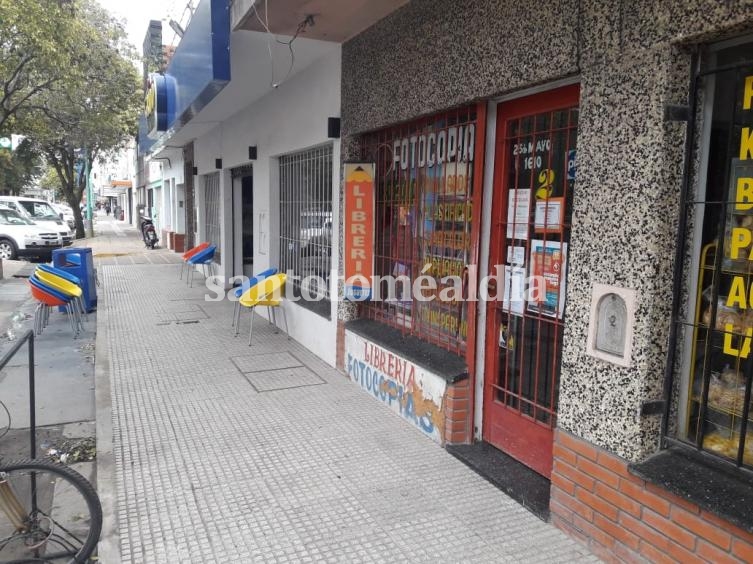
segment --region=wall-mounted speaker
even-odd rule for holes
[[[328,119],[327,126],[328,138],[340,138],[340,130],[341,126],[339,117],[329,117]]]

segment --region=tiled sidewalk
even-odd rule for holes
[[[241,336],[235,339],[230,326],[232,303],[204,302],[201,285],[190,289],[178,281],[176,265],[100,266],[103,285],[99,311],[99,331],[106,331],[111,368],[117,511],[122,561],[138,563],[329,562],[596,562],[586,549],[526,511],[330,367],[257,317],[252,348],[247,347],[248,314],[244,311]]]

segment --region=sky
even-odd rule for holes
[[[149,21],[153,19],[158,20],[163,20],[163,44],[171,44],[175,38],[174,33],[167,23],[171,18],[177,21],[186,21],[188,14],[185,10],[189,0],[130,0],[126,2],[122,0],[98,0],[99,3],[113,15],[125,22],[129,40],[140,52],[147,30]],[[192,0],[194,5],[198,4],[198,0]]]

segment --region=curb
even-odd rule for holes
[[[108,564],[121,564],[121,559],[116,501],[117,493],[112,435],[112,415],[110,369],[110,353],[108,343],[108,317],[107,308],[103,307],[105,294],[98,297],[97,320],[97,329],[95,345],[95,401],[97,465],[97,489],[103,512],[103,522],[98,551],[99,561]]]

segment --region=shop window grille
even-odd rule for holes
[[[678,234],[671,333],[664,390],[665,411],[662,422],[662,446],[676,445],[692,448],[747,471],[753,470],[753,426],[751,422],[751,383],[753,379],[753,355],[750,351],[753,317],[750,289],[753,282],[753,245],[745,238],[753,232],[753,157],[746,137],[753,129],[753,75],[752,44],[706,47],[694,56],[690,90],[690,103]]]
[[[291,285],[300,304],[308,307],[325,316],[329,316],[330,282],[333,227],[332,201],[333,157],[332,143],[303,151],[282,156],[279,160],[280,198],[280,271],[288,274],[287,283]]]
[[[469,326],[468,303],[462,299],[468,275],[468,265],[475,264],[472,222],[476,192],[480,192],[474,173],[474,165],[484,141],[477,138],[477,107],[473,105],[416,120],[362,136],[360,149],[362,161],[376,163],[374,274],[382,279],[407,277],[409,284],[396,283],[391,296],[386,281],[380,285],[378,298],[363,305],[363,315],[457,354],[465,354]],[[411,287],[418,276],[423,274],[433,277],[436,287],[433,301],[412,300]],[[438,300],[443,290],[458,296],[457,300]],[[423,296],[431,295],[431,291],[424,291]],[[459,288],[459,294],[449,288]]]
[[[217,247],[214,257],[214,262],[221,263],[221,206],[220,183],[220,172],[205,175],[204,184],[204,231],[206,240]]]

